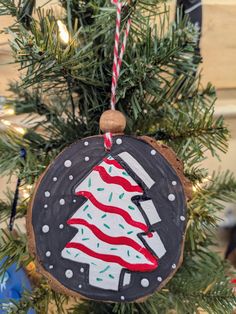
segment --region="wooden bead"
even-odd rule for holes
[[[120,111],[114,110],[107,110],[101,115],[99,123],[100,127],[100,128],[104,133],[106,132],[110,132],[114,134],[117,133],[123,133],[124,130],[126,126],[126,119],[124,115]]]

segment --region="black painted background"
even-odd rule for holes
[[[132,272],[130,285],[118,292],[91,287],[88,283],[88,275],[89,267],[85,264],[80,264],[61,257],[61,252],[65,246],[77,233],[77,229],[67,225],[66,222],[87,199],[73,195],[74,187],[89,174],[93,166],[99,164],[105,155],[102,137],[94,137],[86,138],[75,143],[61,153],[50,166],[44,175],[36,192],[32,209],[32,221],[36,244],[38,258],[45,269],[58,281],[64,286],[89,298],[97,300],[112,301],[121,301],[121,296],[125,296],[125,301],[131,301],[148,295],[155,291],[161,283],[156,278],[161,277],[164,281],[174,270],[171,265],[178,264],[181,252],[181,245],[186,223],[180,220],[180,216],[186,216],[186,204],[182,185],[175,171],[159,152],[154,156],[149,152],[154,148],[142,140],[127,136],[115,136],[111,153],[113,157],[126,150],[140,163],[155,182],[152,188],[146,191],[146,196],[151,198],[155,205],[162,221],[155,226],[167,252],[159,261],[159,266],[155,271],[143,273]],[[141,278],[147,278],[151,284],[147,288],[141,287]],[[74,276],[70,279],[66,278],[65,273],[66,269],[72,269]],[[128,171],[141,186],[145,188],[142,182],[126,167]],[[48,225],[51,230],[46,234],[42,232],[42,225]],[[72,166],[67,168],[63,165],[66,159],[72,160]],[[172,192],[176,198],[174,202],[169,201],[168,196]],[[63,197],[67,203],[60,207],[59,201]],[[118,137],[122,139],[122,144],[118,145],[115,141]],[[45,257],[45,251],[51,251],[51,257]],[[44,194],[48,190],[51,195],[47,199]],[[70,182],[69,175],[73,175],[74,179]],[[176,181],[177,185],[173,186],[171,181]],[[86,155],[90,158],[86,163],[85,159]],[[58,177],[57,181],[53,182],[53,177]],[[64,225],[63,229],[58,228],[60,224]],[[83,145],[87,140],[89,146]],[[53,269],[49,269],[49,265],[53,265]],[[46,203],[49,208],[43,208]],[[80,272],[81,267],[86,271]],[[76,204],[72,201],[76,199]]]

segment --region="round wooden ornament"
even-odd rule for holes
[[[163,286],[173,275],[181,264],[186,221],[186,202],[190,189],[189,183],[183,175],[182,165],[170,149],[147,137],[138,138],[124,135],[116,135],[112,137],[113,145],[108,153],[104,148],[104,140],[102,136],[89,137],[76,142],[62,152],[49,166],[38,182],[28,214],[28,225],[30,248],[35,255],[42,273],[50,280],[53,288],[69,295],[103,301],[126,302],[142,299]]]

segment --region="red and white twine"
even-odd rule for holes
[[[111,109],[115,111],[116,99],[116,91],[121,67],[124,54],[126,46],[128,36],[130,29],[131,23],[131,19],[128,19],[124,33],[123,41],[120,50],[120,54],[119,51],[120,34],[121,18],[121,11],[124,4],[118,0],[113,0],[111,1],[115,6],[116,4],[116,25],[115,36],[114,51],[114,55],[112,73],[111,99]],[[104,134],[104,146],[106,150],[106,151],[110,151],[112,146],[112,133],[108,132]]]
[[[115,111],[116,99],[116,90],[120,72],[121,67],[124,53],[125,51],[127,40],[128,35],[130,30],[131,23],[131,19],[128,19],[127,23],[126,28],[124,31],[124,36],[122,46],[121,44],[120,55],[119,52],[120,30],[121,18],[121,11],[124,4],[118,0],[113,0],[111,1],[115,6],[116,4],[116,28],[115,35],[114,52],[114,56],[112,73],[112,77],[111,98],[111,109]]]
[[[106,151],[110,151],[112,146],[112,134],[111,132],[107,132],[103,135],[104,139],[104,146]]]

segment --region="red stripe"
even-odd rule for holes
[[[125,190],[128,192],[138,192],[143,193],[143,191],[141,187],[137,185],[133,185],[127,180],[126,179],[119,176],[110,176],[106,171],[104,167],[100,166],[96,166],[92,169],[95,171],[98,171],[103,181],[110,184],[116,184],[122,186],[124,190]]]
[[[124,171],[124,169],[115,159],[111,159],[105,158],[103,160],[106,164],[113,165],[117,168],[119,169],[123,169]]]
[[[151,271],[157,268],[158,264],[157,265],[157,260],[153,258],[152,264],[131,264],[122,259],[121,257],[113,255],[109,255],[96,252],[90,249],[82,244],[73,242],[71,242],[66,245],[66,248],[74,248],[79,250],[90,256],[107,262],[116,263],[129,270],[134,271],[140,271],[142,272]]]
[[[93,224],[89,224],[86,220],[77,218],[72,218],[67,221],[68,225],[72,225],[76,224],[79,225],[83,225],[87,227],[92,231],[95,236],[104,242],[111,244],[118,245],[127,245],[131,247],[146,257],[146,259],[150,261],[151,262],[153,262],[153,257],[149,251],[144,247],[143,247],[136,242],[134,240],[127,237],[120,236],[118,237],[112,237],[103,233],[103,232],[94,225]]]
[[[85,197],[90,200],[93,204],[95,206],[99,209],[105,212],[114,213],[119,215],[123,217],[126,222],[135,227],[139,228],[147,233],[148,229],[147,225],[137,221],[134,221],[130,215],[127,212],[120,208],[114,206],[106,205],[103,204],[97,201],[95,197],[94,197],[92,193],[85,191],[80,191],[76,193],[76,195],[80,195]]]

